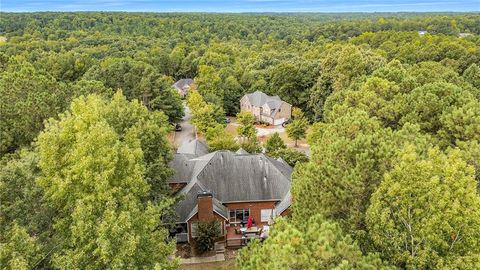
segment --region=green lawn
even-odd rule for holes
[[[235,264],[235,259],[231,259],[226,261],[220,262],[209,263],[193,264],[181,265],[179,269],[182,270],[234,270],[236,269]]]

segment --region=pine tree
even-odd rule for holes
[[[278,132],[275,132],[267,141],[265,145],[265,152],[270,155],[277,151],[281,149],[285,149],[286,147],[286,145],[281,138]]]
[[[294,269],[392,269],[381,262],[378,256],[371,254],[364,256],[357,245],[350,236],[344,235],[338,224],[326,220],[317,214],[305,220],[301,221],[288,221],[282,218],[277,218],[274,224],[270,230],[268,238],[262,243],[256,241],[252,242],[245,248],[241,250],[236,260],[238,268],[247,270],[264,269],[277,269],[281,270]]]
[[[436,149],[430,149],[426,157],[421,157],[413,145],[409,145],[401,152],[393,170],[386,174],[381,184],[371,199],[372,203],[367,212],[367,222],[370,233],[377,250],[382,250],[382,256],[396,265],[412,269],[478,269],[480,265],[480,199],[477,192],[473,169],[462,160],[460,151],[453,151],[447,155]]]

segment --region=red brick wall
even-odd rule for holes
[[[285,210],[281,213],[280,212],[280,216],[284,217],[289,216],[290,212],[290,209],[288,208]]]
[[[198,200],[198,219],[204,221],[213,219],[213,215],[214,213],[213,211],[212,196],[199,196],[197,200]]]
[[[231,203],[227,203],[226,205],[229,210],[234,209],[250,209],[250,214],[255,221],[257,225],[265,225],[268,223],[266,222],[261,223],[261,210],[264,209],[274,209],[276,201],[268,201],[266,202],[249,202]]]
[[[215,219],[222,223],[222,228],[221,235],[224,236],[225,234],[225,219],[221,216],[214,212],[213,211],[213,215],[214,219]],[[189,241],[192,241],[191,228],[191,224],[199,220],[198,218],[198,214],[195,214],[188,222],[188,227]]]
[[[275,207],[276,201],[267,201],[265,202],[247,202],[229,203],[225,204],[229,210],[234,209],[250,209],[250,214],[255,221],[257,226],[267,225],[267,222],[261,222],[261,209],[274,209]],[[225,230],[225,219],[221,216],[214,212],[213,213],[213,217],[218,221],[222,222],[222,234],[224,237],[226,233]],[[189,240],[192,241],[191,230],[191,224],[194,222],[199,220],[198,215],[199,214],[195,214],[188,222]],[[286,209],[282,214],[282,216],[288,215],[290,209]]]

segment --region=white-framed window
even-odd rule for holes
[[[223,221],[218,221],[220,235],[223,235],[224,233],[224,225]]]
[[[250,215],[250,209],[230,209],[229,214],[229,222],[232,223],[239,223],[243,220],[247,220],[249,215]]]
[[[261,212],[261,222],[267,222],[275,217],[275,214],[274,209],[262,209]]]
[[[197,236],[198,224],[197,222],[193,222],[192,224],[191,222],[191,234],[192,238],[196,238]]]

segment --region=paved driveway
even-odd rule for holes
[[[175,132],[174,137],[174,144],[177,148],[181,145],[183,141],[193,139],[195,138],[194,128],[192,124],[191,126],[190,119],[191,117],[189,108],[184,104],[185,114],[185,115],[180,123],[178,123],[182,126],[182,130],[183,131]]]
[[[275,126],[270,126],[267,128],[263,128],[256,126],[255,127],[255,128],[257,132],[257,136],[263,136],[270,135],[276,132],[281,133],[285,132],[285,128],[283,126],[279,125]],[[228,125],[230,125],[236,127],[241,125],[235,122],[233,122]]]
[[[285,132],[285,128],[283,126],[279,125],[275,126],[273,126],[266,128],[256,127],[257,132],[257,136],[264,136],[272,134],[276,133],[274,132],[281,133]]]

